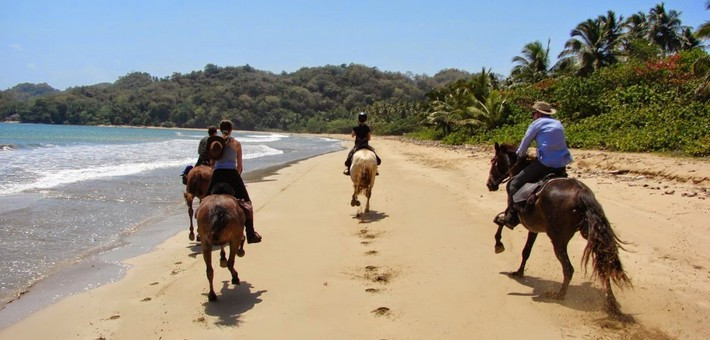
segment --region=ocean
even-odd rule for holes
[[[97,267],[96,262],[120,262],[119,254],[134,256],[136,252],[146,251],[188,227],[187,214],[183,199],[184,188],[180,175],[185,167],[196,163],[198,142],[206,134],[206,130],[166,129],[0,123],[0,269],[0,309],[5,308],[9,301],[27,299],[18,297],[49,278],[56,283],[60,274],[77,275],[81,267]],[[233,135],[242,143],[245,178],[255,171],[343,149],[341,141],[326,138],[278,133],[234,131]],[[37,295],[36,299],[55,300],[75,290],[87,289],[99,284],[116,280],[126,268],[114,263],[116,268],[100,273],[99,278],[82,283],[62,283],[69,287],[48,296]],[[154,223],[163,217],[181,215],[180,221]]]

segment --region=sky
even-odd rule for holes
[[[115,81],[120,77],[133,72],[145,72],[157,77],[202,70],[208,63],[223,67],[249,65],[257,69],[278,73],[296,71],[301,68],[355,63],[393,72],[433,75],[444,69],[453,68],[477,73],[484,67],[507,77],[514,65],[511,60],[530,42],[550,40],[551,56],[557,56],[577,24],[611,10],[625,18],[640,11],[646,13],[660,1],[634,0],[484,0],[425,0],[354,0],[231,1],[219,0],[182,1],[178,0],[0,0],[0,91],[22,83],[46,83],[57,89]],[[665,0],[665,9],[679,11],[682,23],[695,29],[710,18],[705,0]]]

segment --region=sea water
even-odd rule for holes
[[[0,123],[0,308],[33,285],[61,271],[66,271],[99,254],[125,246],[135,234],[151,235],[152,220],[184,211],[184,220],[170,230],[152,234],[156,244],[188,226],[187,215],[183,200],[184,187],[180,175],[185,166],[196,163],[199,140],[206,135],[206,130],[164,129]],[[273,133],[235,131],[233,135],[242,143],[245,173],[342,149],[341,141],[325,138]]]

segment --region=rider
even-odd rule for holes
[[[216,135],[217,130],[215,126],[208,126],[208,136],[203,137],[200,141],[198,147],[198,160],[194,166],[205,165],[210,165],[210,161],[209,157],[207,153],[207,142],[209,137]],[[188,173],[192,170],[193,166],[189,165],[186,167],[181,175],[183,184],[187,184],[187,177]]]
[[[352,128],[351,137],[355,137],[355,145],[350,151],[345,162],[346,169],[343,172],[344,175],[350,175],[350,167],[352,162],[352,158],[355,152],[361,149],[366,148],[374,152],[376,150],[368,144],[369,140],[371,139],[371,129],[366,123],[368,117],[365,112],[360,112],[358,115],[358,120],[359,124]],[[376,154],[377,162],[378,167],[382,161]]]
[[[251,202],[241,175],[243,169],[242,158],[242,151],[241,142],[230,136],[232,131],[232,123],[228,120],[222,120],[219,127],[225,142],[221,157],[215,161],[212,176],[207,193],[211,193],[216,184],[221,182],[229,184],[235,192],[234,196],[239,199],[243,199],[247,202]],[[251,214],[247,213],[247,219],[245,224],[247,239],[247,243],[257,243],[261,242],[261,236],[255,231],[253,218],[249,218]]]
[[[520,223],[519,218],[513,207],[513,195],[526,183],[539,181],[549,174],[561,175],[565,173],[565,166],[572,162],[572,157],[566,143],[564,129],[560,121],[551,117],[557,112],[547,102],[538,101],[533,104],[532,117],[533,121],[529,126],[517,152],[518,160],[526,157],[528,148],[534,139],[537,145],[537,159],[510,180],[506,187],[508,198],[508,206],[502,219],[497,215],[495,223],[503,224],[512,229]]]
[[[203,137],[200,141],[198,147],[198,153],[199,157],[195,166],[204,165],[209,165],[210,161],[209,157],[207,153],[207,142],[210,136],[215,136],[217,132],[217,128],[214,126],[208,126],[208,136]]]

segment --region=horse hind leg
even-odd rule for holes
[[[231,282],[233,284],[240,285],[240,280],[238,276],[238,273],[234,267],[235,261],[235,257],[237,253],[241,246],[239,240],[233,240],[229,246],[230,251],[229,254],[229,258],[227,262],[227,267],[230,272],[232,277]]]
[[[357,189],[356,187],[355,191],[352,196],[350,204],[352,205],[350,206],[360,206],[360,203],[358,199],[357,198]]]
[[[211,259],[211,253],[212,249],[211,245],[203,243],[202,245],[203,251],[203,256],[206,266],[206,275],[208,279],[210,292],[208,294],[208,301],[216,301],[217,299],[216,293],[214,291],[213,284],[214,270],[212,266]]]
[[[368,187],[367,191],[366,192],[366,205],[364,211],[366,213],[368,213],[370,210],[370,199],[371,195],[372,187]]]
[[[226,255],[224,250],[224,246],[221,246],[220,249],[220,267],[224,268],[228,266],[228,262],[226,258]]]
[[[574,268],[571,263],[568,256],[567,249],[567,243],[564,241],[564,245],[553,242],[555,254],[562,266],[563,274],[563,280],[561,288],[558,292],[549,292],[545,294],[546,297],[559,300],[563,300],[565,297],[572,277],[574,272]]]

